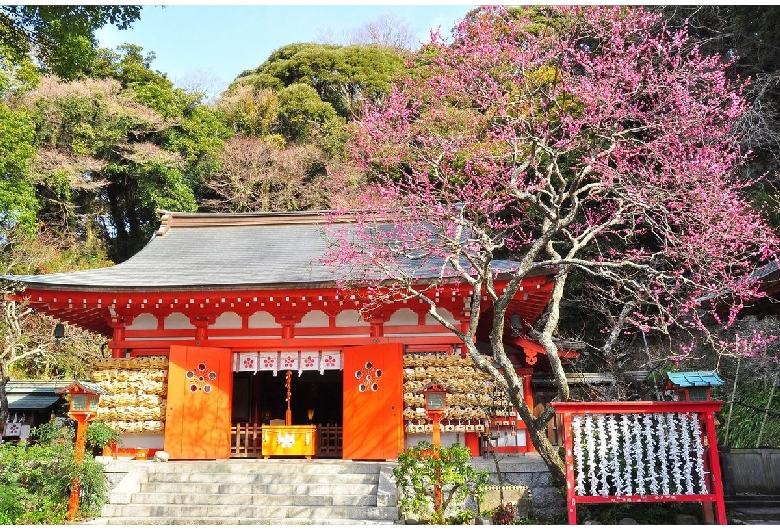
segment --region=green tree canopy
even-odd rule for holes
[[[96,236],[107,242],[111,258],[121,262],[142,248],[159,222],[156,209],[196,210],[196,191],[205,175],[218,167],[222,142],[231,132],[217,120],[215,112],[200,103],[201,96],[176,89],[165,76],[149,69],[151,58],[143,56],[140,47],[127,45],[119,48],[120,53],[101,52],[101,62],[94,67],[96,78],[65,82],[53,77],[43,77],[38,89],[19,100],[35,124],[37,152],[33,172],[41,208],[39,217],[49,228],[62,233],[75,234],[84,241]]]
[[[270,135],[278,120],[279,106],[277,90],[282,88],[264,88],[256,86],[251,83],[236,83],[230,91],[226,92],[217,100],[216,105],[222,119],[237,134],[260,137]]]
[[[337,120],[337,114],[331,104],[320,99],[314,88],[302,83],[296,83],[282,89],[278,94],[280,108],[279,115],[279,129],[281,134],[295,142],[300,142],[316,135],[318,128],[333,120]]]
[[[331,104],[338,114],[347,119],[359,113],[364,101],[375,99],[389,91],[393,79],[404,70],[405,52],[397,48],[377,45],[359,45],[343,46],[308,43],[298,43],[285,46],[272,53],[267,60],[256,69],[242,73],[236,81],[242,81],[246,78],[259,86],[276,89],[301,83],[311,86],[322,100]]]
[[[128,29],[140,16],[141,6],[110,6],[91,5],[81,6],[49,5],[24,5],[20,6],[0,6],[0,54],[14,63],[23,63],[29,54],[33,54],[46,72],[68,79],[80,77],[93,61],[97,45],[93,32],[109,23],[120,29]]]
[[[15,227],[32,234],[36,228],[37,203],[34,186],[29,174],[29,165],[36,152],[33,146],[34,130],[32,121],[24,110],[12,110],[4,103],[0,103],[0,230],[9,230]]]

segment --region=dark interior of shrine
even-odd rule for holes
[[[342,371],[327,370],[322,374],[316,371],[292,372],[290,376],[290,407],[293,425],[320,424],[342,424],[343,407],[342,402]],[[273,420],[285,420],[287,407],[286,392],[287,371],[278,371],[275,376],[271,371],[261,371],[256,373],[244,372],[234,373],[232,419],[233,423],[245,422],[269,424]]]

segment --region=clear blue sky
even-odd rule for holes
[[[121,44],[128,43],[141,46],[144,52],[154,52],[156,57],[151,67],[166,74],[178,87],[203,89],[212,95],[217,94],[242,72],[259,66],[275,50],[285,45],[297,42],[321,42],[324,34],[338,37],[389,14],[404,21],[416,33],[418,41],[428,42],[431,29],[441,28],[443,35],[449,35],[449,31],[474,5],[348,5],[300,5],[294,1],[287,5],[144,5],[139,19],[130,30],[120,31],[113,27],[104,27],[96,33],[100,46],[112,49]]]

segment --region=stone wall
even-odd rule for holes
[[[505,486],[511,486],[505,490],[505,504],[511,496],[516,497],[520,500],[519,513],[530,511],[547,515],[552,515],[565,513],[565,492],[551,484],[551,476],[546,465],[538,454],[530,453],[517,455],[507,455],[497,454],[498,464],[498,472],[492,456],[472,460],[472,464],[476,469],[485,470],[490,472],[489,485],[499,485],[499,470],[502,475]],[[491,492],[490,499],[486,496],[485,502],[491,503],[495,493]],[[526,490],[516,486],[525,486]],[[486,509],[487,505],[479,508]]]

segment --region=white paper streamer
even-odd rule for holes
[[[638,495],[707,494],[707,480],[704,466],[705,450],[702,439],[702,431],[698,414],[692,413],[667,413],[639,414],[581,414],[572,416],[572,449],[575,472],[575,494],[579,496],[591,495],[595,496]]]

